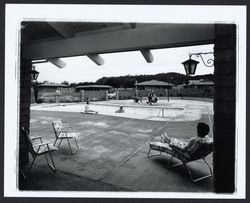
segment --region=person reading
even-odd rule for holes
[[[199,144],[212,142],[212,138],[209,138],[208,135],[209,131],[209,127],[207,124],[199,122],[197,126],[197,136],[195,137],[190,138],[187,143],[176,138],[170,138],[165,132],[162,136],[162,140],[164,143],[168,143],[171,147],[171,145],[176,147],[180,149],[182,152],[186,152],[189,154],[191,154],[197,150],[199,146]]]

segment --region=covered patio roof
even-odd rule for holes
[[[23,46],[23,59],[29,59],[34,60],[77,56],[86,55],[98,62],[97,54],[137,50],[142,52],[144,57],[147,62],[152,62],[152,55],[149,50],[151,49],[177,47],[184,46],[210,44],[214,42],[215,36],[215,24],[168,24],[128,23],[103,23],[69,22],[52,22],[48,21],[38,22],[23,22],[22,23],[22,34],[21,38]]]

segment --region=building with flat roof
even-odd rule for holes
[[[173,84],[161,81],[153,80],[149,80],[151,81],[146,81],[135,84],[139,90],[148,90],[163,89],[170,89],[174,86]]]
[[[190,79],[189,84],[187,84],[183,85],[184,88],[199,89],[214,89],[214,83],[213,81],[209,81],[202,79],[200,80],[191,80]]]
[[[69,86],[65,84],[51,83],[43,83],[45,84],[41,84],[37,86],[39,92],[43,93],[48,92],[46,93],[51,92],[55,92],[56,90],[63,91],[69,91]]]
[[[107,85],[79,85],[81,86],[76,86],[76,91],[84,90],[95,91],[106,90],[106,91],[111,89],[114,87]]]

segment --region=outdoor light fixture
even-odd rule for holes
[[[39,73],[39,72],[35,70],[35,66],[33,64],[31,74],[31,80],[34,92],[34,95],[35,103],[37,103],[38,94],[37,85],[37,80]]]
[[[197,64],[199,64],[199,62],[195,60],[191,59],[192,55],[196,55],[196,56],[201,58],[203,63],[206,67],[212,67],[214,65],[214,61],[213,59],[209,59],[205,62],[204,58],[201,56],[204,54],[204,55],[209,54],[213,54],[213,52],[207,52],[207,53],[193,53],[189,54],[189,60],[186,61],[181,64],[183,64],[185,69],[186,75],[194,75],[196,70]]]
[[[32,66],[31,76],[31,80],[34,81],[36,81],[38,77],[39,73],[39,72],[35,70],[35,66]]]

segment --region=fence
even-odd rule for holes
[[[89,91],[83,90],[80,92],[76,92],[73,90],[69,90],[71,91],[61,91],[61,95],[59,98],[59,102],[63,103],[65,102],[69,103],[70,102],[82,102],[82,101],[86,102],[88,98],[92,101],[99,101],[108,100],[108,91],[103,90],[101,91]],[[172,97],[192,97],[209,98],[213,98],[214,94],[214,90],[212,89],[170,89],[169,92],[169,96]],[[145,90],[137,90],[138,94],[134,89],[132,90],[117,90],[116,93],[117,97],[116,99],[122,100],[135,98],[136,96],[141,97],[147,97],[149,91]],[[38,95],[38,103],[55,103],[56,99],[55,92],[39,92]],[[167,97],[168,95],[168,90],[166,89],[155,89],[154,92],[155,93],[157,97]],[[31,99],[34,103],[34,94],[30,94],[32,95]]]
[[[81,101],[85,101],[86,103],[87,99],[90,99],[90,101],[100,101],[107,100],[108,93],[109,92],[104,90],[96,91],[92,91],[82,90],[81,93]]]
[[[62,103],[79,102],[81,102],[81,94],[80,92],[68,91],[61,91],[61,95],[59,97],[59,102]],[[45,92],[39,92],[38,95],[38,103],[55,103],[56,101],[56,97],[55,92],[49,92],[43,93]]]

